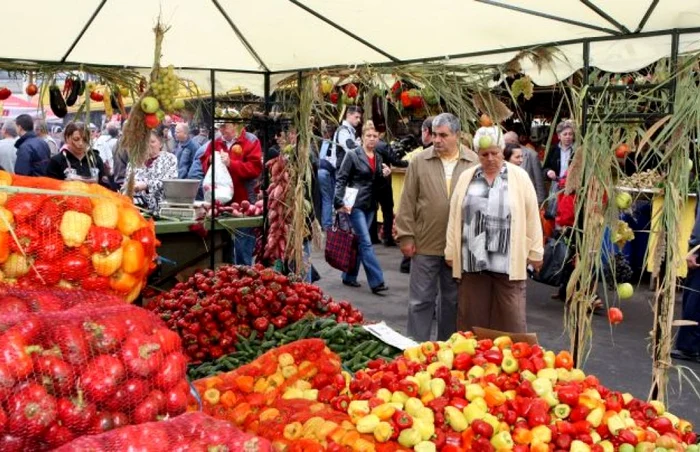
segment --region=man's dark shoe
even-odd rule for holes
[[[378,295],[384,295],[381,293],[390,289],[383,283],[371,289],[373,294]]]
[[[700,362],[700,354],[688,353],[681,350],[676,349],[672,350],[670,354],[672,358],[685,361],[689,361]]]
[[[357,288],[361,287],[361,285],[359,282],[355,281],[344,281],[343,279],[342,283],[347,286]]]

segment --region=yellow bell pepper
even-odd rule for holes
[[[464,353],[468,353],[470,355],[474,355],[476,351],[477,343],[476,339],[471,338],[467,339],[460,336],[460,338],[455,340],[451,348],[454,354]]]
[[[401,391],[395,391],[392,395],[391,402],[403,404],[409,399],[408,395]]]
[[[460,432],[464,431],[469,426],[470,422],[460,410],[456,408],[451,406],[447,406],[444,411],[445,417],[445,421],[451,426],[454,431]]]
[[[614,452],[615,449],[613,444],[608,440],[605,440],[598,443],[603,449],[603,452]]]
[[[554,352],[550,350],[545,352],[543,358],[548,369],[549,368],[554,368],[555,364],[556,356]]]
[[[303,395],[303,390],[296,388],[291,387],[286,390],[282,396],[282,398],[286,400],[291,399],[302,399],[304,394]]]
[[[92,261],[96,274],[103,276],[110,276],[114,273],[121,267],[123,256],[123,248],[118,248],[118,249],[109,254],[105,255],[100,253],[94,253],[92,256]]]
[[[321,417],[316,416],[308,419],[303,425],[302,436],[308,438],[313,438],[317,437],[318,432],[324,424],[325,420]]]
[[[303,390],[303,397],[304,399],[314,401],[318,399],[318,390],[316,389],[305,389],[307,390]]]
[[[463,411],[465,417],[470,424],[477,419],[483,419],[486,413],[486,410],[481,408],[476,404],[473,403],[466,406]]]
[[[424,407],[423,403],[417,398],[411,397],[406,400],[404,404],[405,410],[410,416],[416,417],[420,409]]]
[[[93,221],[98,226],[113,229],[117,227],[119,216],[119,212],[117,203],[111,200],[105,199],[99,199],[94,204],[92,214]]]
[[[579,440],[575,440],[571,442],[570,452],[590,452],[590,446],[584,442]]]
[[[0,207],[0,232],[7,232],[11,229],[14,222],[14,216],[12,212],[4,207]]]
[[[474,383],[466,385],[466,400],[472,401],[478,398],[484,398],[485,394],[486,394],[484,389],[481,385]]]
[[[421,442],[414,446],[414,452],[434,452],[436,451],[436,447],[434,443],[429,441],[421,441]]]
[[[286,379],[288,379],[294,376],[298,373],[298,370],[296,366],[292,365],[287,365],[289,366],[285,366],[281,369],[283,377]]]
[[[389,440],[393,434],[394,429],[392,425],[388,422],[380,422],[374,430],[373,434],[376,441],[382,443],[389,441]]]
[[[18,253],[11,253],[8,257],[4,263],[2,269],[4,273],[4,277],[9,278],[18,278],[28,273],[30,268],[29,262],[27,258],[23,255]]]
[[[424,420],[430,422],[431,424],[434,423],[434,413],[430,408],[426,407],[423,407],[418,410],[416,417],[418,419]]]
[[[398,438],[398,441],[401,446],[408,448],[410,448],[416,445],[422,441],[422,438],[420,434],[416,429],[412,428],[408,428],[401,431]]]
[[[429,440],[435,433],[435,427],[433,421],[427,421],[422,419],[416,418],[413,423],[412,428],[418,431],[423,441]]]
[[[352,400],[348,406],[348,413],[354,423],[361,418],[371,413],[369,406],[369,402],[366,400]]]
[[[392,395],[391,391],[385,388],[380,388],[377,392],[376,397],[382,400],[387,403],[391,401]]]
[[[625,424],[622,418],[618,415],[611,415],[607,420],[606,424],[608,429],[613,435],[617,435],[619,431],[625,428]]]
[[[496,450],[512,450],[514,446],[514,442],[509,431],[503,431],[496,434],[492,437],[490,442]]]
[[[452,369],[454,358],[454,354],[453,350],[449,349],[445,349],[437,352],[438,361],[448,368],[448,369]]]
[[[604,414],[605,413],[603,408],[598,407],[594,409],[590,412],[586,418],[587,421],[590,422],[591,426],[595,428],[599,427],[601,425]]]
[[[302,434],[303,429],[303,425],[299,422],[294,422],[289,424],[284,427],[283,434],[284,438],[290,440],[295,440],[300,438]]]
[[[369,414],[359,419],[356,425],[357,431],[361,433],[372,434],[381,421],[379,417],[374,414]]]
[[[531,431],[533,438],[532,442],[546,443],[550,443],[552,439],[552,432],[547,426],[543,425],[535,426]]]
[[[435,378],[430,381],[430,391],[435,398],[441,397],[445,392],[446,388],[446,384],[444,380],[439,378]]]
[[[292,365],[295,363],[294,358],[291,354],[287,353],[283,353],[278,356],[277,361],[278,359],[278,365],[282,368]]]
[[[92,218],[88,215],[80,212],[69,210],[63,214],[60,226],[60,232],[65,244],[70,247],[78,247],[84,243],[87,237],[90,227],[92,224]]]
[[[396,408],[388,403],[384,403],[374,408],[371,413],[377,416],[381,421],[385,421],[390,419],[396,411]]]

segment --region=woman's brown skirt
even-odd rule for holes
[[[489,272],[463,273],[458,291],[458,307],[457,330],[462,331],[468,331],[475,327],[480,327],[515,333],[525,333],[527,329],[526,322],[526,280],[510,281],[508,275]]]

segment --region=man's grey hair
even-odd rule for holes
[[[14,121],[7,121],[3,124],[2,129],[2,133],[7,135],[13,138],[15,138],[18,136],[18,132],[17,127]]]
[[[189,126],[187,123],[183,122],[176,124],[176,128],[179,127],[183,129],[184,133],[189,134]]]
[[[566,120],[559,123],[556,128],[556,132],[557,134],[561,134],[565,129],[572,129],[573,132],[574,130],[574,126],[573,122],[569,120]]]
[[[513,131],[509,131],[504,134],[504,140],[506,144],[510,144],[519,145],[519,138],[517,133]]]
[[[433,131],[436,127],[444,126],[448,126],[451,132],[455,134],[459,133],[461,130],[461,124],[459,118],[454,115],[450,113],[441,113],[434,118],[432,124]]]
[[[48,134],[48,127],[45,120],[40,119],[36,119],[34,122],[34,131],[38,134],[45,135],[43,134]]]

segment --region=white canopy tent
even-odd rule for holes
[[[537,84],[550,84],[566,77],[583,65],[583,41],[590,41],[590,65],[613,72],[633,71],[671,54],[672,30],[680,32],[679,54],[700,50],[700,0],[484,0],[434,0],[427,2],[404,0],[139,0],[73,0],[68,4],[51,0],[34,0],[30,12],[22,2],[9,2],[4,8],[5,22],[2,29],[7,36],[27,36],[27,27],[42,31],[3,48],[2,59],[81,63],[113,66],[150,67],[153,60],[153,28],[159,15],[170,27],[163,45],[163,63],[175,65],[200,86],[210,86],[209,70],[216,69],[216,91],[242,86],[257,94],[263,93],[263,74],[271,74],[272,84],[287,73],[304,69],[366,64],[415,63],[446,60],[457,63],[494,64],[509,61],[520,49],[543,45],[559,45],[561,50],[553,67],[541,72],[533,65],[523,62],[523,69]]]

